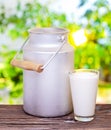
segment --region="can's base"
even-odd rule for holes
[[[23,109],[26,114],[31,115],[37,117],[50,118],[61,117],[69,114],[72,113],[72,109],[71,111],[66,111],[68,112],[64,113],[59,114],[61,113],[57,114],[52,114],[48,113],[47,115],[44,114],[34,113],[27,111],[23,105]]]

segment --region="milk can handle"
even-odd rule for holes
[[[54,58],[58,53],[61,49],[65,43],[65,41],[64,37],[64,36],[60,38],[62,39],[60,39],[62,43],[61,45],[56,51],[50,58],[46,63],[47,64],[41,65],[43,64],[38,64],[30,61],[17,59],[17,57],[22,49],[26,44],[29,39],[29,37],[28,37],[19,50],[13,59],[12,58],[11,65],[24,69],[28,70],[32,70],[40,73],[41,72],[43,71]]]

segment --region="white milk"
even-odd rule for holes
[[[97,95],[98,79],[98,73],[94,72],[82,72],[78,71],[78,72],[71,73],[70,76],[70,80],[71,88],[73,103],[74,110],[74,114],[77,116],[82,116],[84,117],[93,116],[95,112],[96,95]]]

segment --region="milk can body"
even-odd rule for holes
[[[36,63],[40,63],[44,65],[56,51],[62,43],[60,39],[63,37],[65,38],[65,44],[51,62],[44,68],[43,72],[39,73],[38,73],[34,71],[24,70],[23,72],[24,92],[24,97],[23,101],[24,103],[23,107],[25,111],[26,112],[32,115],[44,117],[53,117],[65,115],[71,112],[72,110],[72,103],[70,89],[69,82],[68,73],[73,70],[74,60],[73,62],[74,57],[73,56],[74,54],[73,49],[67,42],[67,30],[58,28],[43,28],[39,29],[35,28],[35,29],[30,30],[30,36],[28,44],[24,47],[23,52],[23,54],[24,60],[28,60]]]

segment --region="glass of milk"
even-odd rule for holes
[[[74,111],[74,116],[75,120],[81,121],[85,122],[90,121],[94,119],[95,112],[96,100],[98,84],[99,75],[99,71],[91,69],[78,69],[74,70],[75,71],[69,73],[70,82],[72,98]]]

